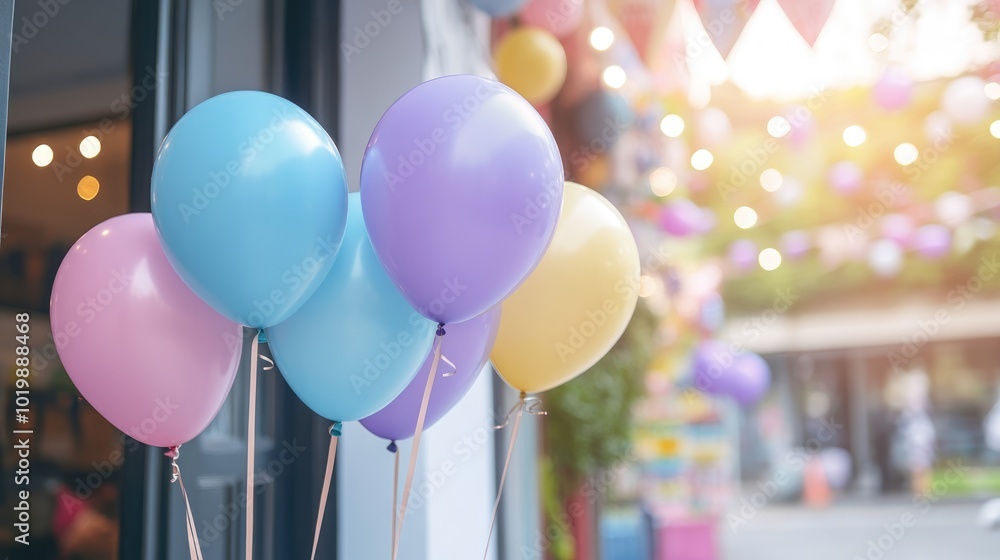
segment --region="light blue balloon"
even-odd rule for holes
[[[509,16],[520,10],[527,2],[527,0],[471,0],[471,3],[481,10],[494,17],[504,17]]]
[[[419,370],[430,349],[435,333],[435,323],[423,317],[410,306],[383,269],[370,243],[363,220],[359,195],[353,192],[350,196],[347,226],[342,246],[331,271],[316,292],[305,305],[284,322],[265,330],[268,343],[278,367],[293,391],[315,412],[332,421],[353,421],[369,416],[387,405],[402,392]]]
[[[227,318],[252,327],[263,328],[284,321],[314,293],[331,268],[343,237],[347,212],[347,183],[342,160],[335,145],[321,126],[303,110],[285,99],[263,92],[241,91],[218,95],[194,107],[175,124],[160,147],[153,169],[151,195],[154,221],[168,260],[192,291]]]

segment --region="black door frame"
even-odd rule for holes
[[[131,31],[131,71],[136,87],[151,67],[166,72],[167,78],[149,94],[152,99],[136,106],[133,115],[130,185],[130,210],[136,213],[150,211],[149,185],[155,153],[169,125],[178,120],[183,110],[186,73],[187,17],[190,0],[132,0]],[[273,45],[272,62],[277,92],[312,114],[336,140],[338,130],[340,57],[337,46],[340,35],[340,0],[270,0]],[[277,413],[282,417],[285,436],[300,436],[308,442],[307,459],[291,466],[299,472],[281,478],[277,491],[281,525],[275,528],[276,540],[284,544],[286,557],[304,557],[310,552],[316,507],[322,482],[327,441],[326,423],[301,403],[283,382]],[[128,439],[125,446],[120,511],[120,558],[156,560],[166,559],[167,518],[183,512],[169,512],[167,464],[159,451]],[[318,554],[323,557],[336,557],[336,498],[330,500]]]

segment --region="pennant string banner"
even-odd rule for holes
[[[399,516],[398,523],[395,527],[395,533],[393,539],[393,547],[392,560],[397,559],[402,529],[413,481],[417,459],[431,393],[441,359],[441,349],[443,337],[445,333],[444,325],[439,323],[436,335],[433,352],[433,357],[418,416],[416,426],[407,474],[402,493],[402,502],[399,508]]]

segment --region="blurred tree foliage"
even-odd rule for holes
[[[643,303],[641,298],[631,321],[624,334],[608,354],[582,375],[568,383],[546,393],[543,404],[549,415],[544,422],[550,460],[560,486],[560,495],[564,498],[570,495],[587,475],[609,467],[630,454],[633,434],[633,406],[644,393],[646,369],[653,355],[658,319]]]

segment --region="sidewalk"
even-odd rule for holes
[[[966,501],[916,502],[909,499],[892,498],[881,501],[853,501],[836,504],[824,509],[812,509],[801,506],[767,505],[745,524],[734,529],[724,522],[719,525],[725,560],[945,560],[994,560],[1000,549],[1000,531],[987,531],[976,526],[976,516],[981,502]]]

